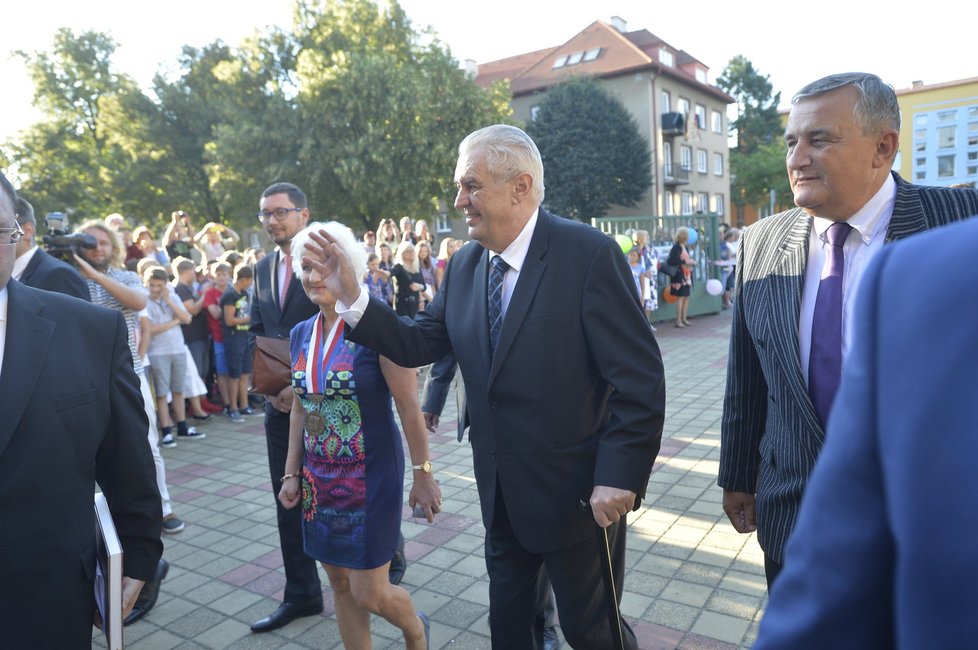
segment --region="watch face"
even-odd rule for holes
[[[430,461],[425,461],[421,464],[420,468],[423,472],[428,473],[432,472],[431,471],[431,465]]]

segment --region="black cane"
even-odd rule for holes
[[[608,612],[608,619],[615,650],[625,650],[622,625],[616,592],[616,585],[613,573],[610,546],[607,529],[599,526],[595,523],[595,531],[598,543]],[[583,512],[593,520],[593,512],[588,501],[580,500],[580,506]]]

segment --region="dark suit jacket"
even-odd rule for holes
[[[978,548],[973,537],[978,530],[978,487],[975,389],[978,385],[978,347],[975,343],[978,303],[974,298],[978,271],[971,263],[955,264],[938,281],[918,271],[921,260],[932,259],[938,249],[943,260],[970,260],[978,246],[978,219],[971,219],[887,248],[872,262],[861,282],[853,347],[845,366],[838,399],[829,421],[827,442],[813,473],[796,528],[787,546],[785,567],[774,586],[755,648],[971,648],[978,637]]]
[[[42,249],[37,249],[20,278],[21,283],[32,287],[61,293],[90,301],[90,296],[87,283],[72,266],[50,255]]]
[[[453,349],[465,382],[476,478],[485,526],[491,527],[498,479],[514,531],[523,547],[538,554],[577,543],[594,534],[594,519],[581,513],[578,501],[589,497],[595,484],[628,489],[643,497],[661,438],[665,396],[661,355],[638,301],[631,273],[617,243],[593,228],[548,214],[541,209],[524,264],[509,304],[494,357],[489,356],[487,304],[487,251],[475,241],[465,245],[450,259],[443,284],[430,305],[413,319],[399,319],[390,308],[374,298],[349,338],[372,347],[402,366],[419,366],[436,361]]]
[[[144,581],[152,576],[163,549],[160,539],[162,510],[153,461],[147,439],[148,424],[127,341],[127,330],[121,314],[55,293],[36,290],[12,280],[8,283],[8,316],[3,364],[0,370],[0,510],[5,518],[0,540],[0,561],[4,595],[0,618],[4,646],[14,648],[91,648],[95,553],[95,524],[93,503],[96,481],[108,500],[124,549],[125,574]]]
[[[798,332],[801,300],[812,220],[802,209],[793,209],[760,221],[746,229],[741,237],[737,271],[737,299],[734,307],[723,418],[719,480],[721,488],[756,494],[758,539],[762,548],[775,562],[782,562],[784,545],[795,523],[803,492],[825,438],[822,426],[810,399],[801,369]],[[887,243],[978,213],[978,191],[917,186],[906,183],[894,173],[897,187],[892,217],[884,239]]]
[[[293,326],[311,317],[318,309],[307,297],[301,285],[301,281],[293,274],[288,286],[284,307],[279,306],[277,265],[280,261],[278,252],[264,256],[256,265],[254,276],[254,292],[255,298],[252,304],[250,331],[257,335],[289,340],[289,334]]]

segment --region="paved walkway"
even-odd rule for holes
[[[761,553],[753,537],[736,534],[720,510],[720,490],[715,485],[730,312],[718,315],[695,318],[690,329],[675,329],[670,322],[657,325],[667,376],[667,412],[662,448],[650,481],[647,498],[630,519],[623,613],[634,629],[643,649],[704,648],[749,648],[766,599]],[[165,538],[165,557],[172,565],[156,606],[147,618],[125,629],[127,646],[139,650],[179,648],[342,648],[326,579],[322,573],[327,610],[324,616],[300,619],[282,629],[261,635],[251,634],[248,625],[276,609],[284,587],[261,416],[237,425],[215,417],[199,428],[208,434],[205,440],[180,442],[177,448],[163,450],[175,512],[188,523],[184,532]],[[443,493],[444,511],[433,525],[412,519],[406,506],[402,530],[407,541],[409,564],[403,583],[412,593],[416,607],[431,617],[432,648],[489,649],[488,580],[483,559],[483,535],[469,446],[455,442],[456,405],[450,397],[438,434],[432,435],[431,450]],[[403,648],[400,632],[376,616],[372,625],[375,648]],[[95,646],[104,647],[102,636],[96,632]]]

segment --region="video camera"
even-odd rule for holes
[[[55,257],[71,264],[75,264],[74,253],[81,255],[84,249],[92,250],[98,246],[94,236],[80,233],[74,234],[68,234],[68,220],[66,214],[59,212],[47,213],[45,220],[45,224],[48,232],[42,238],[45,251]]]

